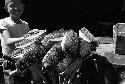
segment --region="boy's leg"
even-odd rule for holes
[[[10,76],[7,76],[5,79],[5,84],[14,84],[14,77]]]
[[[11,68],[14,68],[14,67],[12,67],[13,66],[13,64],[11,64],[11,62],[9,62],[8,60],[4,60],[3,64],[4,80],[5,80],[5,84],[14,84],[14,76],[9,76],[9,74],[12,71],[10,70]],[[8,66],[8,65],[12,65],[12,66]],[[8,68],[11,67],[10,69]]]

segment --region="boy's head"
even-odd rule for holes
[[[25,4],[24,5],[24,0],[5,0],[5,7],[7,11],[8,13],[9,11],[10,16],[13,17],[20,17],[24,10]]]

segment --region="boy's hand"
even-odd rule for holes
[[[17,72],[17,70],[13,70],[15,71],[11,71],[9,74],[9,76],[14,76]]]

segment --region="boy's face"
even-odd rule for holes
[[[11,0],[11,2],[7,4],[9,5],[5,6],[7,7],[7,11],[8,11],[11,17],[20,17],[24,10],[24,6],[21,2],[20,0]]]

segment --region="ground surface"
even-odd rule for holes
[[[97,37],[98,41],[99,39],[101,43],[97,48],[96,51],[99,55],[107,57],[108,60],[112,63],[120,65],[125,65],[125,55],[116,55],[115,52],[115,45],[113,43],[113,39],[108,37],[103,38],[105,37],[100,38],[102,37]]]

